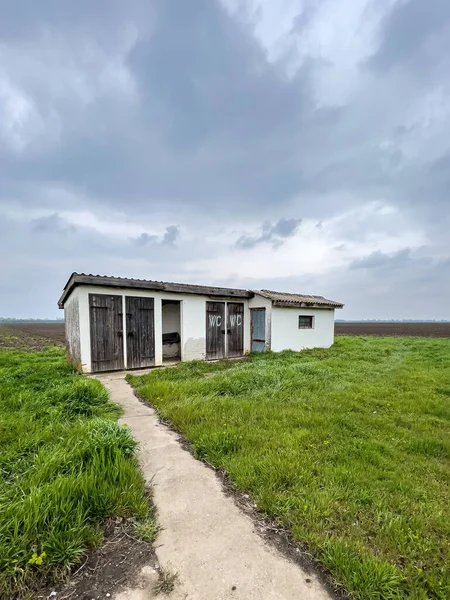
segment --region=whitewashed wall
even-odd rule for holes
[[[276,352],[288,349],[298,351],[308,348],[320,347],[327,348],[331,346],[334,342],[334,310],[326,309],[287,308],[274,306],[272,309],[272,322],[271,349]],[[299,315],[312,316],[314,317],[313,329],[298,329],[298,319]]]
[[[76,288],[64,306],[64,312],[66,336],[66,348],[69,362],[77,369],[81,369],[81,352],[80,329],[79,300],[78,289]]]
[[[76,287],[66,302],[69,302],[75,292],[78,294],[79,304],[81,365],[84,372],[91,372],[91,355],[89,309],[88,295],[91,293],[96,294],[121,295],[125,304],[125,296],[150,297],[154,298],[155,336],[155,366],[163,365],[162,332],[162,300],[170,300],[181,301],[181,332],[181,361],[198,360],[204,360],[206,356],[206,302],[212,300],[210,297],[190,294],[180,294],[148,290],[134,290],[110,287],[82,285]],[[232,301],[244,303],[244,353],[250,352],[250,314],[247,299],[236,299]],[[126,346],[127,342],[125,316],[125,305],[123,309],[124,351],[125,369],[127,352]],[[215,298],[214,301],[225,301],[225,299]]]

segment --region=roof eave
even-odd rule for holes
[[[306,308],[329,309],[340,309],[344,308],[344,304],[332,303],[334,304],[322,303],[317,303],[295,302],[291,302],[272,300],[274,306],[290,308]]]
[[[163,291],[171,293],[183,293],[195,295],[203,295],[213,297],[236,298],[252,298],[254,295],[253,291],[234,288],[223,288],[211,286],[199,286],[187,284],[181,284],[166,282],[162,282],[147,280],[135,280],[125,279],[103,276],[96,276],[72,273],[64,288],[63,292],[58,302],[58,307],[62,310],[67,299],[70,295],[75,287],[82,285],[90,285],[102,287],[111,287],[125,289],[139,289],[155,291]]]
[[[59,310],[64,308],[64,303],[67,298],[70,294],[71,293],[74,286],[74,281],[76,274],[77,273],[73,272],[66,283],[63,289],[63,291],[58,301],[58,306]]]

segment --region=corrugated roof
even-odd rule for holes
[[[255,293],[271,300],[275,306],[308,307],[339,308],[343,308],[344,304],[331,300],[327,299],[322,296],[289,293],[272,291],[270,290],[261,290],[259,291],[255,290]]]
[[[150,290],[204,295],[212,297],[233,298],[252,298],[256,293],[273,301],[275,306],[297,307],[342,308],[344,304],[317,296],[287,293],[278,292],[267,290],[250,290],[186,284],[139,279],[114,277],[81,273],[72,273],[64,288],[63,292],[58,302],[59,308],[64,308],[64,303],[71,293],[73,289],[79,285],[88,285],[103,286],[127,289],[145,289]]]
[[[245,298],[251,298],[255,294],[249,290],[196,285],[128,278],[114,277],[102,275],[97,275],[81,273],[72,273],[64,288],[63,292],[58,302],[59,308],[63,308],[65,301],[76,286],[81,285],[87,285],[104,286],[131,289],[142,289],[155,290],[179,293],[201,294],[209,296]]]

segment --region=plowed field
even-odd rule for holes
[[[399,337],[408,336],[443,338],[450,338],[450,322],[413,323],[393,322],[385,323],[381,322],[377,323],[359,322],[350,322],[346,323],[335,323],[335,335],[363,336],[394,336]]]

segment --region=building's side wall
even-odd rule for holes
[[[271,332],[272,310],[272,300],[266,298],[255,293],[255,296],[249,300],[249,305],[250,313],[253,308],[266,308],[265,316],[266,350],[271,350]],[[250,336],[251,334],[251,327],[250,329]],[[251,320],[251,314],[250,317]]]
[[[81,357],[80,324],[79,313],[79,299],[78,290],[76,287],[66,301],[64,307],[65,328],[66,346],[67,356],[70,363],[78,370],[82,370]]]
[[[90,293],[96,294],[121,295],[125,304],[125,296],[150,297],[155,299],[154,309],[155,327],[155,366],[163,365],[162,324],[162,300],[170,300],[181,301],[181,361],[198,360],[206,359],[206,304],[211,298],[205,296],[190,294],[183,294],[146,290],[136,290],[85,285],[75,288],[78,290],[80,307],[80,335],[82,368],[84,372],[91,372],[91,358],[89,308],[88,297]],[[244,352],[250,352],[250,313],[247,299],[236,299],[232,301],[244,303]],[[127,362],[125,310],[124,306],[124,347],[125,369]],[[226,301],[218,298],[214,301]]]
[[[288,349],[298,351],[308,348],[322,347],[327,348],[333,344],[334,340],[334,309],[326,309],[290,308],[274,306],[272,310],[272,325],[271,348],[274,351],[280,351]],[[299,315],[312,316],[314,317],[313,329],[298,329],[298,319]]]

